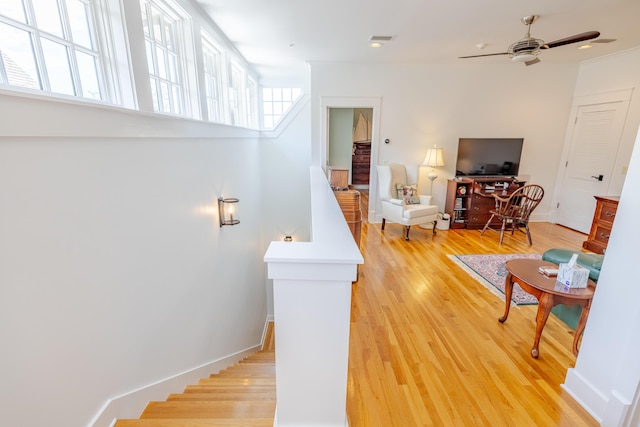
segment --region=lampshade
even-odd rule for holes
[[[423,166],[434,167],[440,167],[444,166],[443,153],[443,149],[435,146],[433,148],[429,148],[423,162]]]

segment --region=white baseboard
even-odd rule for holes
[[[164,401],[169,394],[182,391],[188,385],[195,384],[200,379],[225,369],[261,349],[263,345],[269,318],[265,322],[262,340],[260,344],[193,368],[115,397],[107,400],[87,427],[113,427],[117,419],[125,419],[138,418],[148,403],[152,401]]]
[[[615,390],[613,390],[608,401],[606,411],[602,417],[601,426],[620,426],[624,425],[633,426],[630,422],[632,420],[628,420],[629,424],[625,424],[625,420],[630,416],[630,412],[632,408],[632,403]]]
[[[602,424],[602,418],[607,406],[608,399],[574,368],[570,368],[567,372],[565,383],[560,386],[566,391],[598,422]]]

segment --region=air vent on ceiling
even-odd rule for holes
[[[393,40],[393,36],[370,36],[369,41],[381,42],[386,41],[391,41]]]

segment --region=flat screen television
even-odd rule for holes
[[[524,138],[460,138],[458,146],[456,166],[456,176],[517,176],[518,174]]]

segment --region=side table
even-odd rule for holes
[[[507,261],[506,268],[508,273],[505,280],[505,293],[506,305],[504,315],[498,319],[503,324],[507,319],[510,309],[513,284],[517,283],[523,290],[532,295],[538,300],[538,307],[536,317],[536,328],[533,346],[531,354],[534,359],[539,357],[539,344],[542,332],[552,307],[559,304],[572,305],[580,305],[583,309],[575,333],[572,350],[576,357],[578,352],[578,343],[585,327],[595,289],[596,283],[589,279],[587,288],[569,288],[557,281],[557,277],[549,277],[539,272],[539,267],[557,268],[556,264],[544,261],[532,259],[516,259]]]

